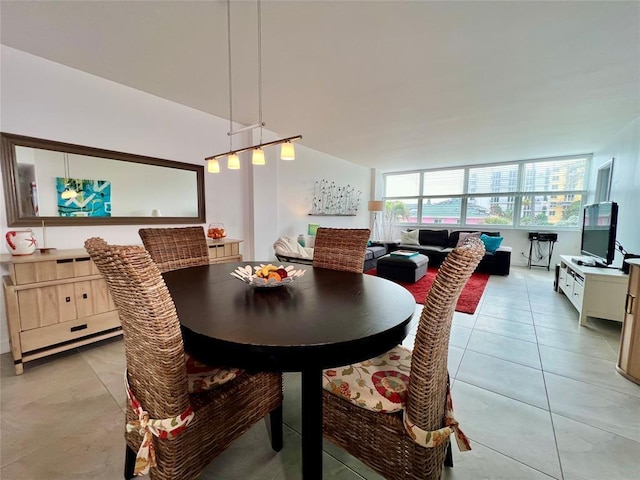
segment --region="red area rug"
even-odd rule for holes
[[[462,313],[474,314],[485,288],[489,278],[489,274],[483,273],[473,273],[462,291],[457,303],[455,310]],[[412,293],[417,304],[423,304],[430,289],[437,272],[437,268],[428,268],[426,275],[416,283],[410,283],[394,281],[403,286]],[[373,269],[364,273],[376,276],[377,270]]]

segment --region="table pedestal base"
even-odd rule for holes
[[[302,395],[302,466],[303,478],[306,480],[322,480],[323,433],[322,432],[322,423],[323,419],[322,410],[322,368],[306,368],[302,373],[302,383],[301,387]]]

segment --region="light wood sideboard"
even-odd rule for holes
[[[9,336],[16,374],[23,374],[23,363],[121,334],[121,327],[117,311],[108,291],[106,283],[84,249],[54,250],[46,254],[36,253],[24,256],[0,255],[0,263],[7,265],[9,275],[2,276]]]
[[[222,238],[217,240],[207,239],[207,241],[209,248],[209,260],[211,264],[230,262],[242,262],[242,256],[240,253],[240,244],[243,240]]]

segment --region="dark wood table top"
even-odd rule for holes
[[[195,267],[167,272],[163,276],[173,298],[183,329],[186,347],[197,357],[211,363],[226,363],[245,368],[271,369],[286,371],[300,371],[308,367],[325,368],[347,364],[373,357],[402,342],[408,331],[409,324],[415,310],[415,302],[412,295],[403,287],[387,280],[369,275],[343,272],[307,266],[305,275],[292,283],[278,288],[254,288],[231,276],[231,272],[239,265],[256,265],[263,262],[242,262]]]

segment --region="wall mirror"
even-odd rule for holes
[[[124,224],[182,224],[205,223],[204,166],[16,135],[1,132],[1,162],[8,226],[41,226],[43,221],[48,226],[66,226]]]

